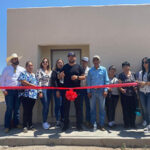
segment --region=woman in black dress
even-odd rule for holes
[[[127,128],[132,127],[130,128],[135,128],[136,112],[135,114],[137,104],[136,91],[137,91],[136,87],[122,87],[120,88],[121,96],[121,102],[122,106],[123,114],[124,127]],[[120,83],[128,83],[135,82],[136,78],[135,73],[131,72],[130,68],[130,64],[129,62],[125,62],[121,64],[123,65],[122,66],[123,72],[119,74],[119,79]]]

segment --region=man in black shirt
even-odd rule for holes
[[[68,52],[68,60],[69,62],[65,65],[64,66],[60,75],[60,78],[64,78],[64,87],[80,87],[80,81],[85,79],[84,72],[83,68],[78,64],[76,64],[76,56],[74,52],[70,52],[69,54]],[[76,111],[76,124],[77,130],[82,130],[81,123],[81,104],[80,95],[79,91],[76,90],[76,91],[78,95],[74,102]],[[66,99],[65,100],[64,105],[64,126],[62,130],[62,131],[66,131],[69,127],[69,119],[70,103],[71,102]]]

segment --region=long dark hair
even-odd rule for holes
[[[148,57],[144,57],[142,60],[142,65],[141,63],[142,69],[142,79],[143,81],[143,77],[146,71],[144,65],[144,60],[147,61],[148,61]]]
[[[58,59],[57,59],[54,69],[55,70],[57,70],[58,69],[57,64],[60,59],[63,63],[64,66],[64,61],[60,58]]]
[[[147,59],[148,65],[148,71],[147,80],[150,81],[150,58]]]
[[[42,65],[45,59],[46,59],[48,63],[47,70],[50,70],[49,63],[49,59],[45,58],[43,58],[40,64],[40,68],[43,69],[43,65]]]

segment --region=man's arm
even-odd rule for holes
[[[91,86],[91,75],[89,70],[86,80],[87,86]],[[91,93],[91,89],[87,89],[87,92],[90,93]]]
[[[78,76],[78,80],[85,80],[86,78],[85,73],[82,67],[80,65],[80,74],[82,74]]]
[[[85,80],[85,77],[83,68],[80,66],[79,69],[80,72],[78,76],[76,75],[72,75],[71,78],[73,80]]]
[[[5,68],[2,73],[1,80],[0,86],[1,84],[1,86],[5,86],[6,79],[7,73],[7,72],[6,68]],[[8,94],[6,90],[4,89],[2,89],[4,95],[6,96]]]
[[[34,86],[36,85],[32,84],[25,80],[22,80],[20,81],[23,86]]]
[[[80,76],[75,75],[71,76],[71,79],[74,80],[85,80],[85,78],[86,78],[84,74]]]
[[[105,68],[105,85],[111,84],[110,83],[110,82],[107,71]],[[108,88],[104,88],[104,91],[107,92],[108,90]]]

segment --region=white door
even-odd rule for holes
[[[55,65],[56,61],[60,58],[64,61],[65,64],[68,63],[68,57],[67,59],[68,52],[74,52],[76,55],[77,59],[77,63],[80,64],[81,56],[81,49],[52,49],[51,52],[51,63],[52,67],[51,65],[52,68],[56,66]]]

